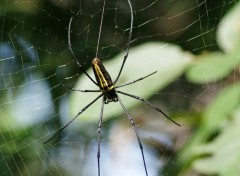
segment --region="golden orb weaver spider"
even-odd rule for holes
[[[118,93],[135,99],[143,102],[162,114],[176,125],[181,126],[173,120],[158,107],[155,105],[138,96],[126,93],[116,89],[132,84],[133,84],[146,78],[156,73],[156,71],[145,76],[130,82],[117,86],[116,85],[119,79],[123,69],[125,63],[128,57],[132,34],[133,24],[133,13],[132,6],[130,0],[127,0],[128,2],[131,14],[131,21],[126,52],[124,56],[123,61],[117,76],[113,82],[111,77],[107,71],[99,58],[97,57],[98,53],[99,44],[101,35],[102,25],[104,13],[105,5],[105,0],[104,0],[103,5],[99,30],[98,42],[97,44],[96,55],[92,62],[92,67],[95,77],[96,81],[86,72],[76,58],[74,53],[72,49],[71,40],[71,26],[73,17],[70,18],[68,29],[68,47],[76,62],[79,67],[83,72],[93,83],[99,87],[99,90],[80,90],[74,89],[64,85],[67,88],[72,91],[87,92],[101,92],[101,94],[94,99],[77,113],[74,118],[60,128],[51,138],[44,142],[44,145],[50,141],[55,137],[62,131],[95,102],[102,97],[102,101],[100,114],[100,118],[97,132],[98,134],[98,150],[97,154],[98,170],[98,176],[100,176],[100,138],[102,126],[104,105],[110,102],[119,102],[124,112],[128,118],[131,124],[132,125],[138,141],[139,147],[140,148],[146,176],[148,176],[148,173],[142,144],[139,136],[137,130],[135,123],[133,119],[124,105],[122,101],[118,95]]]

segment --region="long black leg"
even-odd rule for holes
[[[99,28],[98,41],[97,41],[96,56],[94,57],[98,58],[99,42],[100,44],[101,33],[102,29],[103,19],[105,8],[105,0],[103,2],[103,4],[102,11],[100,24]]]
[[[74,17],[71,17],[69,22],[68,31],[68,47],[73,56],[75,61],[76,61],[77,64],[84,73],[94,84],[98,86],[98,83],[97,85],[96,81],[93,80],[90,75],[89,75],[78,61],[72,49],[71,40],[71,25],[73,18]]]
[[[143,148],[140,138],[137,131],[137,128],[136,128],[134,120],[132,118],[126,108],[123,104],[119,96],[118,95],[118,100],[120,103],[124,111],[132,125],[134,129],[135,134],[136,134],[139,145],[141,152],[144,166],[145,170],[146,176],[148,176],[148,174],[146,164],[144,155]]]
[[[173,120],[159,108],[155,105],[147,101],[140,97],[130,94],[120,91],[116,90],[116,92],[122,94],[133,98],[139,100],[155,109],[156,110],[161,113],[168,119],[174,123],[179,126],[182,126]]]
[[[102,98],[102,103],[101,107],[100,118],[99,122],[98,131],[97,130],[98,134],[98,151],[97,155],[98,165],[98,176],[100,176],[100,146],[101,142],[100,144],[100,138],[102,126],[103,119],[102,116],[103,118],[104,103],[104,98]]]
[[[124,57],[121,67],[117,76],[113,84],[115,84],[118,80],[120,76],[122,71],[127,58],[128,58],[130,44],[131,42],[132,33],[133,25],[133,11],[132,6],[130,0],[127,0],[130,8],[131,14],[131,21],[129,34],[127,47],[125,56]]]
[[[83,112],[90,106],[95,102],[101,97],[104,95],[102,94],[100,94],[100,95],[87,105],[81,110],[80,110],[76,116],[71,120],[59,129],[55,134],[55,136],[54,134],[51,138],[44,142],[44,144],[48,143],[50,141],[54,138],[62,131],[70,124]]]
[[[63,84],[60,84],[63,86],[72,91],[86,92],[102,92],[99,90],[81,90],[72,88]]]
[[[123,85],[115,86],[115,88],[125,87],[124,86],[130,85],[137,82],[142,80],[158,72],[156,71],[152,73],[138,79],[133,81],[122,84]]]

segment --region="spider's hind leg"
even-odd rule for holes
[[[142,144],[139,136],[137,130],[135,123],[133,119],[129,113],[126,108],[123,104],[120,98],[118,96],[118,101],[119,101],[124,111],[128,118],[131,123],[132,127],[133,126],[135,134],[136,134],[139,145],[139,147],[141,151],[143,162],[146,175],[147,176],[148,176],[147,168],[144,154],[143,150],[143,146]]]

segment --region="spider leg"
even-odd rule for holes
[[[100,176],[100,143],[101,145],[100,141],[101,143],[100,138],[101,133],[103,118],[102,119],[103,115],[104,103],[104,98],[102,98],[101,110],[100,114],[100,118],[98,128],[98,132],[97,130],[98,134],[98,151],[97,155],[98,165],[98,176]]]
[[[164,116],[175,124],[179,126],[182,126],[176,122],[172,119],[160,109],[160,108],[153,104],[149,102],[138,96],[137,96],[130,94],[120,91],[116,90],[116,92],[122,94],[133,98],[139,100],[155,109],[156,110],[164,115]]]
[[[104,95],[102,94],[101,94],[91,102],[78,112],[76,116],[67,123],[60,128],[51,138],[44,142],[44,144],[48,143],[50,141],[54,138],[62,131],[70,124],[83,112],[95,102],[101,97]]]
[[[130,0],[127,0],[128,2],[131,13],[131,21],[129,34],[127,47],[125,56],[124,57],[121,67],[117,76],[114,82],[112,83],[115,84],[117,82],[120,76],[122,71],[127,58],[128,58],[130,44],[131,42],[132,33],[133,25],[133,11],[132,6]]]
[[[142,80],[158,72],[156,71],[154,72],[153,72],[145,76],[133,81],[122,84],[123,85],[115,86],[115,88],[125,87],[124,86],[130,85],[137,82]]]
[[[81,90],[72,88],[63,84],[60,84],[63,86],[72,91],[86,92],[102,92],[99,90]]]
[[[100,24],[99,29],[98,39],[97,43],[96,54],[96,59],[98,57],[99,43],[100,43],[101,33],[102,29],[103,19],[105,8],[105,0],[103,2],[103,4],[102,11]]]
[[[87,77],[96,85],[99,85],[96,83],[97,82],[93,80],[90,75],[89,75],[78,61],[76,58],[76,57],[72,49],[71,40],[71,33],[70,35],[71,31],[71,25],[73,18],[74,17],[71,17],[69,22],[68,33],[68,47],[70,51],[73,56],[75,61],[76,61],[77,64]]]
[[[148,174],[146,164],[144,155],[143,148],[140,138],[137,131],[137,128],[136,128],[134,120],[132,118],[126,108],[123,104],[119,96],[118,95],[118,100],[120,103],[124,111],[132,125],[134,129],[135,134],[136,134],[139,145],[141,152],[144,166],[145,170],[146,176],[148,176]]]

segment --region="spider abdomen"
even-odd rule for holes
[[[103,65],[100,59],[96,58],[95,57],[92,61],[92,66],[96,80],[101,91],[103,92],[107,92],[113,89],[114,87],[112,80],[109,74]]]
[[[114,102],[118,101],[118,100],[114,87],[114,85],[111,78],[109,74],[105,68],[100,60],[101,59],[95,58],[92,61],[92,66],[95,76],[96,80],[101,91],[103,92],[104,96],[104,100],[105,104],[109,103],[110,102]]]

